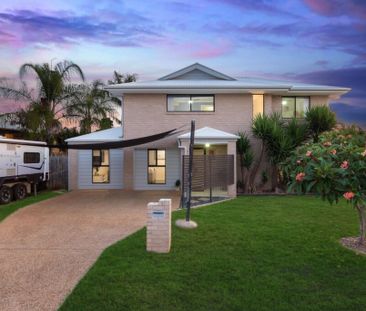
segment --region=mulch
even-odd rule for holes
[[[345,247],[351,250],[352,250],[358,254],[366,255],[366,246],[365,244],[361,245],[359,245],[359,237],[345,237],[340,240],[340,243]]]

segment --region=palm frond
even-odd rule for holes
[[[64,60],[63,62],[59,62],[55,67],[55,71],[57,71],[60,75],[63,80],[66,79],[64,80],[70,81],[71,78],[73,74],[75,74],[83,80],[81,81],[85,81],[84,73],[83,72],[81,68],[76,64],[70,61]]]
[[[9,85],[7,80],[4,80],[0,81],[0,97],[2,97],[18,101],[19,100],[23,100],[32,101],[32,90],[28,89],[25,83],[22,83],[20,87],[18,89]]]

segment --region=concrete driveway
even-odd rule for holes
[[[156,201],[161,198],[173,198],[173,208],[178,208],[179,200],[177,192],[157,191],[85,190],[87,191],[73,191],[19,210],[0,223],[0,310],[56,310],[68,294],[97,259],[104,249],[115,242],[124,238],[144,226],[146,221],[146,204],[151,201]]]

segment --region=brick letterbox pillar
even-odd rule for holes
[[[148,211],[147,230],[147,251],[161,253],[167,253],[170,251],[171,243],[171,199],[160,199],[159,202],[154,202],[148,203],[147,207]]]

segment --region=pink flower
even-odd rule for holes
[[[352,192],[347,192],[343,194],[343,196],[346,200],[350,200],[354,198],[355,194]]]
[[[323,146],[324,146],[328,147],[332,145],[333,144],[329,141],[325,142],[324,141]]]
[[[366,157],[366,148],[361,154],[363,157]]]
[[[334,149],[330,151],[331,154],[336,155],[337,153],[336,149]]]
[[[347,161],[343,161],[341,165],[339,166],[343,169],[348,169],[349,166],[349,162]]]
[[[311,157],[312,155],[312,151],[307,151],[306,154],[307,157]]]
[[[297,160],[296,162],[299,166],[301,164],[301,160]]]
[[[302,182],[305,176],[305,173],[301,172],[302,173],[298,173],[296,176],[296,181],[298,182]]]

